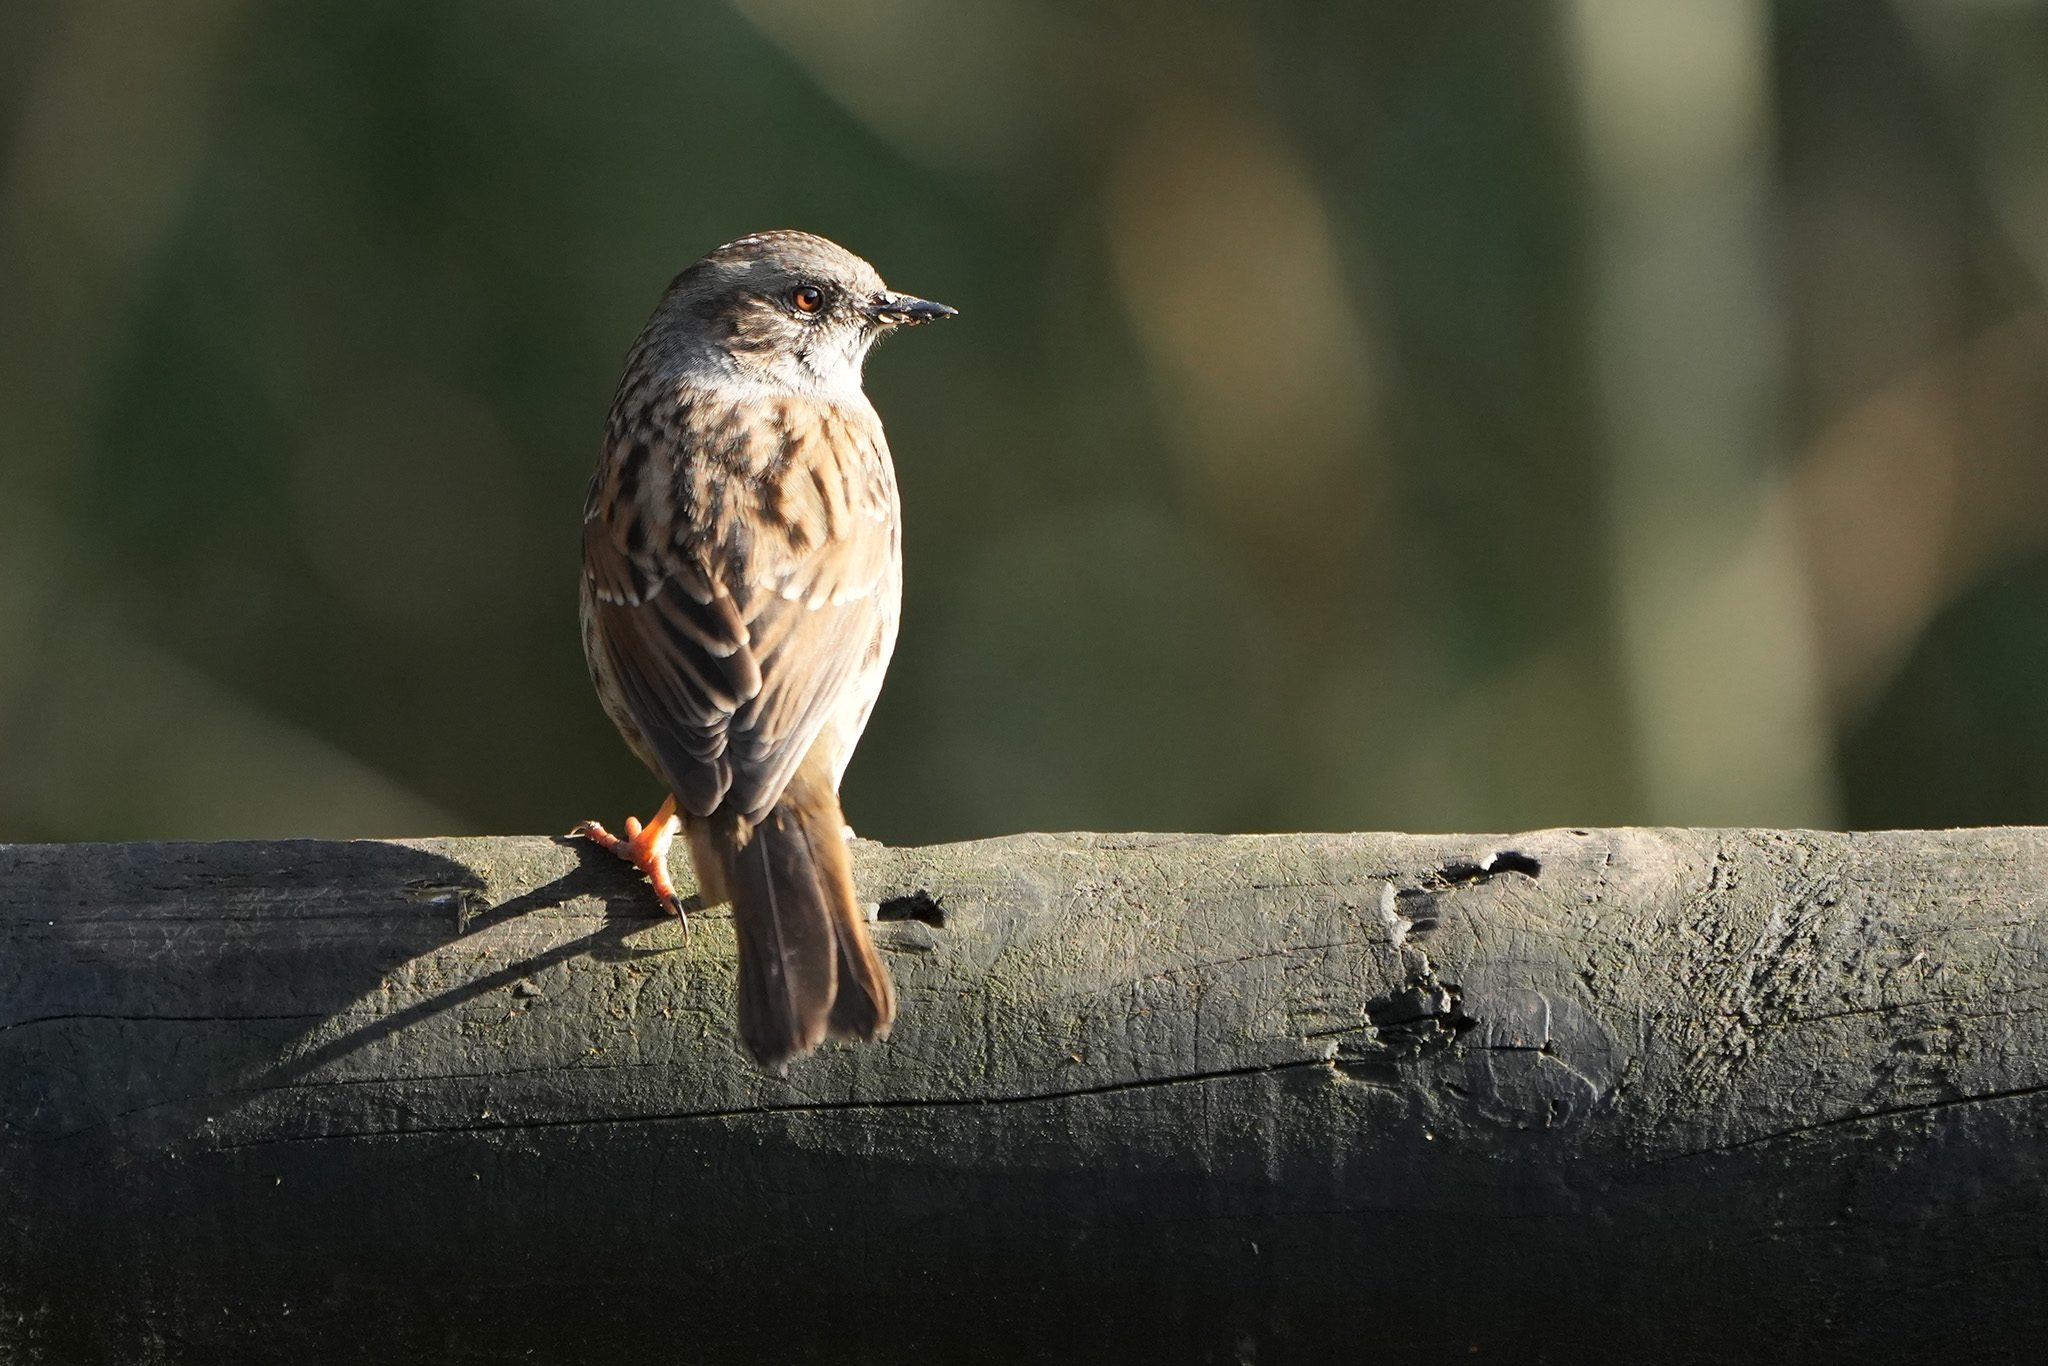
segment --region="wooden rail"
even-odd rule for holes
[[[2034,1360],[2048,1316],[2048,831],[2013,829],[1872,834],[1618,829],[1496,836],[1027,836],[933,849],[856,849],[903,1014],[885,1045],[830,1048],[778,1078],[755,1071],[733,1045],[731,922],[705,912],[690,943],[614,860],[548,839],[0,847],[0,1359],[9,1362],[991,1361],[1592,1360]]]

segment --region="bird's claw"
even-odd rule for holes
[[[585,838],[641,871],[650,880],[663,911],[682,919],[687,941],[690,923],[668,872],[667,859],[668,848],[680,824],[671,797],[651,822],[644,825],[637,818],[627,817],[624,837],[612,835],[597,820],[581,822],[569,832],[567,838]]]

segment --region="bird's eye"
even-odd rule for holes
[[[823,308],[824,298],[821,290],[814,286],[805,285],[795,288],[790,295],[790,303],[798,311],[805,314],[815,314]]]

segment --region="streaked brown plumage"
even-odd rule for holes
[[[647,871],[668,908],[681,909],[665,873],[665,848],[680,824],[706,904],[732,900],[740,945],[739,1031],[751,1054],[775,1068],[829,1037],[878,1038],[894,1020],[894,988],[870,941],[851,877],[837,787],[874,704],[896,638],[901,587],[899,497],[880,421],[861,389],[861,364],[875,338],[899,325],[950,315],[952,309],[891,293],[867,262],[811,234],[777,231],[723,245],[677,277],[629,354],[585,510],[582,609],[585,656],[604,707],[634,751],[674,794],[648,827],[629,820],[623,840],[589,822],[582,832]]]

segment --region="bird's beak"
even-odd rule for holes
[[[956,315],[957,310],[946,305],[911,296],[882,292],[871,297],[862,310],[870,320],[889,325],[914,325]]]

